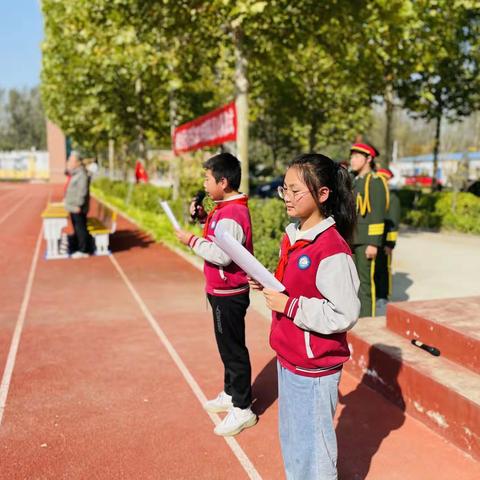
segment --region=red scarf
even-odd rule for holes
[[[222,208],[227,205],[237,204],[239,205],[243,205],[248,207],[248,198],[246,195],[241,198],[236,199],[232,200],[228,200],[217,203],[213,209],[209,213],[205,222],[203,232],[203,238],[207,238],[207,233],[213,216],[216,211]]]
[[[288,258],[290,253],[311,243],[311,241],[307,240],[301,240],[297,241],[291,246],[289,237],[286,233],[282,239],[281,248],[281,256],[277,268],[275,272],[275,277],[281,282],[283,279],[285,270],[288,262]]]

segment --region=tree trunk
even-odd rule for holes
[[[108,151],[109,171],[109,176],[110,180],[114,180],[114,143],[115,143],[113,139],[109,139],[108,144]]]
[[[393,85],[389,82],[386,87],[384,99],[386,107],[386,120],[385,143],[385,152],[384,159],[383,163],[385,168],[388,168],[390,163],[392,162],[393,146],[393,139],[394,117],[394,104]]]
[[[434,146],[433,155],[433,161],[432,184],[432,192],[436,190],[436,187],[438,183],[437,175],[438,173],[438,159],[440,147],[441,123],[442,118],[442,114],[441,109],[436,119],[436,126]]]
[[[138,113],[138,151],[139,157],[143,160],[145,168],[148,173],[148,163],[146,146],[145,133],[143,126],[143,112],[141,108],[142,103],[141,101],[143,86],[141,78],[138,78],[135,83],[135,92],[139,99],[138,103],[140,106]]]
[[[315,116],[313,116],[310,126],[309,139],[309,151],[312,152],[315,150],[317,139],[316,141],[318,128],[317,121],[317,120]]]
[[[121,149],[121,165],[122,177],[125,182],[129,181],[128,180],[128,146],[126,142],[122,144]]]
[[[177,200],[180,196],[180,158],[174,155],[170,163],[170,176],[172,180],[172,199]],[[174,131],[176,127],[177,123],[177,104],[174,91],[169,91],[169,110],[170,124],[172,144],[172,151],[173,149],[173,139]]]
[[[243,32],[240,28],[236,28],[233,32],[233,42],[236,62],[234,75],[236,91],[237,130],[237,154],[241,163],[242,169],[242,177],[240,189],[243,193],[248,194],[249,190],[249,170],[248,147],[248,90],[247,67],[247,60],[244,54],[242,43]]]
[[[145,168],[148,172],[148,161],[147,156],[146,141],[145,137],[144,130],[140,125],[139,127],[138,143],[138,147],[139,157],[143,160],[145,167]]]
[[[277,165],[278,155],[276,146],[271,146],[270,149],[271,149],[272,157],[272,170],[275,175],[277,172]]]

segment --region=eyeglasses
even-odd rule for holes
[[[290,190],[281,186],[280,185],[277,189],[277,190],[279,197],[283,200],[285,200],[288,195],[291,199],[292,199],[297,202],[302,198],[308,193],[310,193],[308,190],[300,192]]]

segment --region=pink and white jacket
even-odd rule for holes
[[[188,243],[194,252],[205,260],[204,267],[204,272],[206,280],[206,293],[217,296],[229,296],[247,292],[249,287],[246,273],[232,261],[230,257],[211,241],[210,237],[215,235],[215,229],[219,226],[230,234],[253,254],[252,229],[250,215],[248,207],[248,197],[242,193],[226,200],[216,202],[216,206],[210,213],[204,227],[203,238],[192,236]]]
[[[350,356],[345,332],[352,328],[358,319],[360,308],[360,302],[358,298],[359,280],[349,246],[337,231],[333,217],[329,217],[306,232],[299,231],[294,223],[287,227],[281,250],[281,257],[276,275],[286,288],[285,293],[290,297],[283,313],[273,312],[270,339],[270,345],[276,352],[281,365],[296,374],[313,377],[328,375],[341,369]]]

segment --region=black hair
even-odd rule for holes
[[[348,170],[326,156],[318,153],[309,153],[300,155],[290,162],[289,168],[297,168],[305,184],[308,188],[314,199],[321,214],[326,218],[330,216],[334,217],[339,232],[346,241],[351,241],[356,224],[356,209],[351,180]],[[329,198],[321,204],[318,198],[319,191],[321,187],[327,187],[330,191]]]
[[[233,155],[227,152],[223,152],[212,157],[203,163],[203,168],[210,170],[217,183],[224,177],[228,182],[229,187],[233,190],[239,190],[241,179],[241,168],[240,161]]]

